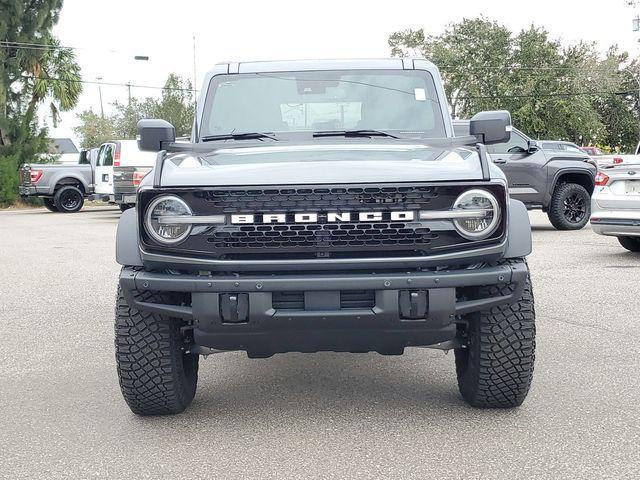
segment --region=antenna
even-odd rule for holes
[[[197,80],[196,59],[196,37],[194,32],[192,37],[193,41],[193,84],[192,88],[194,95],[194,134],[192,140],[191,138],[192,143],[198,142],[199,133],[198,130],[198,120],[197,95],[196,78]]]

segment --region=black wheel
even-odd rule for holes
[[[495,307],[488,311],[474,313],[463,317],[467,322],[459,327],[459,333],[465,342],[465,347],[455,349],[456,369],[459,389],[464,400],[473,407],[488,408],[509,408],[521,405],[528,393],[533,375],[535,355],[535,314],[533,292],[528,277],[521,299],[510,305]],[[499,286],[481,287],[478,297],[505,295],[512,293],[512,286]]]
[[[572,183],[564,183],[557,186],[552,196],[551,203],[549,207],[548,216],[550,221],[555,228],[559,230],[576,230],[581,229],[588,223],[591,211],[590,196],[586,189],[580,185]]]
[[[53,199],[44,197],[46,198],[41,199],[43,200],[43,206],[48,210],[52,212],[59,212],[58,208],[55,205]]]
[[[115,326],[115,340],[117,369],[121,391],[130,409],[138,415],[157,415],[174,414],[182,412],[190,405],[196,392],[199,356],[185,352],[185,340],[181,332],[182,321],[157,314],[140,311],[129,306],[118,287]],[[136,296],[146,301],[166,303],[175,303],[175,299],[146,292],[135,292]]]
[[[119,204],[119,209],[120,207],[121,212],[124,212],[129,209],[133,207],[134,206],[130,204],[126,204],[122,203],[123,204]]]
[[[626,249],[632,252],[640,252],[640,237],[618,236],[618,240],[621,245]]]
[[[61,213],[74,213],[78,211],[82,208],[84,201],[84,195],[80,189],[71,185],[64,185],[57,190],[54,196],[54,205]]]

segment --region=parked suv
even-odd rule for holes
[[[508,112],[483,112],[469,122],[472,135],[455,139],[439,71],[433,64],[421,59],[233,63],[217,65],[205,78],[190,143],[175,143],[175,129],[163,120],[143,120],[139,122],[140,148],[160,153],[153,171],[141,181],[136,208],[124,212],[118,225],[116,256],[122,267],[117,296],[115,327],[117,368],[122,392],[132,411],[141,415],[180,413],[191,403],[196,389],[199,355],[240,350],[257,359],[285,352],[376,352],[386,355],[401,355],[407,346],[454,350],[458,385],[463,398],[475,407],[515,407],[524,401],[532,379],[535,343],[535,313],[526,255],[531,251],[530,223],[524,204],[508,197],[505,176],[489,159],[484,145],[507,142],[511,132]]]
[[[590,197],[593,192],[597,168],[591,158],[585,153],[576,148],[569,148],[569,142],[537,141],[532,140],[514,127],[509,141],[486,147],[494,164],[499,166],[507,177],[510,196],[522,201],[530,209],[541,209],[546,212],[552,225],[559,230],[575,230],[583,228],[589,222],[590,212]],[[457,135],[467,135],[469,131],[469,120],[456,120],[453,125]]]

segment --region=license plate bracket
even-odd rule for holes
[[[640,195],[640,180],[626,180],[625,183],[625,193],[628,195]]]

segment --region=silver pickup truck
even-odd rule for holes
[[[19,193],[22,197],[35,196],[43,198],[45,208],[53,212],[72,213],[79,211],[83,206],[85,198],[93,194],[94,186],[94,166],[97,149],[82,150],[79,155],[79,163],[71,165],[67,164],[56,164],[36,163],[23,165],[20,171],[21,181],[19,188]]]

